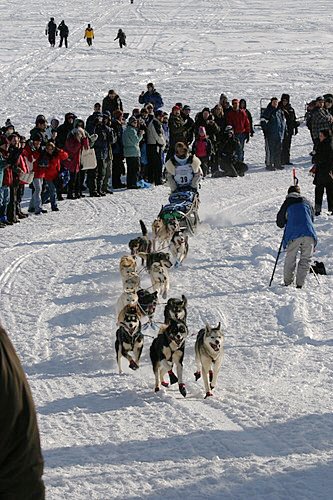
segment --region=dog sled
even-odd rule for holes
[[[199,194],[195,191],[186,191],[178,190],[169,195],[169,202],[167,205],[163,206],[158,216],[166,224],[171,220],[176,220],[179,222],[180,230],[194,235],[199,221],[198,209],[199,207]]]

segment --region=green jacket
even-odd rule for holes
[[[141,154],[140,152],[140,148],[139,144],[142,138],[138,134],[136,128],[130,125],[127,125],[123,133],[122,140],[123,138],[123,143],[124,157],[133,157],[140,158]]]

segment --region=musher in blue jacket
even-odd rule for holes
[[[311,204],[305,197],[301,196],[299,185],[289,187],[287,196],[278,213],[276,223],[281,228],[285,228],[283,239],[283,246],[286,250],[286,256],[284,266],[284,284],[287,286],[293,283],[298,251],[300,251],[300,259],[297,267],[296,278],[296,288],[302,288],[309,270],[314,250],[317,243],[317,236],[313,225],[314,217],[314,210]]]

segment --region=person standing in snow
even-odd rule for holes
[[[286,127],[286,121],[284,113],[281,109],[278,108],[278,100],[276,97],[272,97],[270,102],[262,115],[260,122],[265,137],[266,155],[266,169],[269,170],[284,169],[281,162],[282,144],[284,138]]]
[[[109,111],[113,116],[114,111],[119,110],[123,111],[123,105],[121,99],[117,93],[116,94],[115,90],[111,89],[108,93],[103,99],[102,104],[102,111],[103,113],[107,111]]]
[[[236,152],[237,157],[239,161],[244,161],[244,146],[245,142],[249,142],[250,132],[250,123],[247,115],[244,109],[240,109],[239,100],[235,98],[232,101],[232,109],[228,113],[226,117],[227,126],[228,125],[232,126],[235,136],[235,137],[239,142],[239,146]]]
[[[164,103],[160,93],[155,90],[154,84],[150,82],[150,83],[147,84],[147,91],[142,91],[140,95],[138,100],[141,105],[146,105],[150,102],[153,106],[155,111],[156,111],[163,107]]]
[[[126,46],[126,36],[122,29],[119,29],[116,38],[114,40],[115,42],[118,38],[119,42],[120,49],[121,47]]]
[[[68,39],[69,31],[68,27],[65,23],[64,20],[62,20],[58,27],[58,29],[60,36],[60,42],[59,47],[62,47],[63,41],[64,41],[66,49],[67,47],[68,49]]]
[[[88,46],[92,46],[92,41],[94,38],[94,31],[90,24],[89,23],[86,29],[85,28],[85,33],[84,38],[86,39]]]
[[[298,252],[300,251],[300,259],[298,263],[296,275],[296,287],[301,289],[304,284],[307,275],[309,271],[314,249],[317,243],[317,236],[313,225],[314,217],[314,210],[311,204],[305,197],[301,196],[299,185],[289,187],[287,196],[277,215],[276,224],[281,228],[285,228],[283,238],[283,246],[286,250],[286,254],[284,266],[284,283],[286,287],[293,283],[296,266],[296,260]]]
[[[5,330],[0,325],[0,460],[0,497],[4,500],[45,500],[45,487],[42,479],[43,471],[43,458],[40,445],[40,440],[35,408],[27,379],[13,346]]]
[[[45,35],[48,35],[48,39],[51,46],[52,47],[56,46],[55,45],[56,37],[58,35],[56,23],[55,24],[54,19],[55,18],[51,17],[49,22],[48,23],[45,31]]]
[[[327,199],[328,209],[333,216],[333,147],[332,138],[328,129],[319,132],[319,141],[315,150],[315,154],[313,158],[314,166],[311,170],[315,172],[313,184],[315,185],[315,215],[317,216],[321,214],[322,202],[325,188]]]
[[[282,150],[281,157],[282,165],[293,165],[290,161],[290,153],[292,136],[297,135],[299,123],[296,120],[296,116],[294,108],[290,105],[290,98],[289,94],[282,94],[280,104],[279,102],[279,107],[284,113],[286,120],[286,130],[282,145]]]

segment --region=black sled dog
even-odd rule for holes
[[[129,367],[134,370],[139,369],[139,363],[142,352],[144,339],[143,335],[141,332],[141,323],[136,306],[132,307],[129,306],[125,309],[123,318],[119,325],[116,334],[115,348],[117,357],[117,361],[120,375],[122,372],[121,361],[124,356],[129,362]],[[133,351],[133,357],[129,354]]]
[[[169,387],[168,383],[164,381],[164,375],[168,372],[170,380],[170,384],[178,383],[180,392],[185,398],[186,394],[185,385],[183,381],[183,362],[185,346],[185,340],[188,334],[188,329],[184,322],[180,321],[173,321],[168,325],[162,327],[158,335],[153,341],[150,348],[150,356],[155,376],[155,392],[160,391],[160,386]],[[177,377],[172,371],[174,363],[176,365]]]

